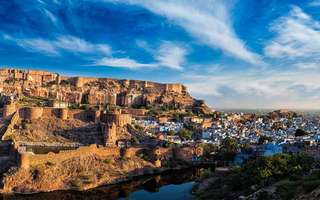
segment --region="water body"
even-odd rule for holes
[[[98,188],[82,192],[76,191],[60,191],[27,195],[12,195],[0,196],[0,200],[98,200],[102,199],[119,200],[117,199],[124,200],[126,199],[133,200],[183,200],[190,199],[192,196],[191,191],[196,179],[200,177],[204,170],[203,168],[193,168],[189,169],[172,171],[157,175],[137,177],[130,181],[113,185]]]

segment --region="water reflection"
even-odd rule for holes
[[[166,199],[186,199],[190,197],[190,192],[195,179],[200,177],[204,169],[202,168],[193,168],[191,169],[170,171],[160,175],[146,176],[135,178],[131,181],[114,185],[102,187],[83,192],[73,191],[58,191],[54,192],[29,195],[10,195],[2,196],[3,200],[66,200],[95,200],[108,199],[112,200],[121,199]]]

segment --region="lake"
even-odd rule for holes
[[[191,191],[196,179],[200,177],[204,170],[204,168],[191,168],[189,169],[169,171],[158,175],[143,176],[134,178],[130,181],[112,185],[101,187],[86,191],[57,191],[53,192],[28,195],[7,195],[0,197],[0,199],[7,200],[78,200],[96,200],[105,199],[116,200],[120,199],[141,200],[181,200],[190,199],[192,196]]]

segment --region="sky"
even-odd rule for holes
[[[0,0],[0,67],[12,66],[27,69],[42,69],[69,75],[108,77],[167,82],[179,82],[185,84],[193,97],[205,100],[211,107],[220,109],[229,108],[255,109],[259,108],[320,109],[320,0],[169,0],[9,0]]]

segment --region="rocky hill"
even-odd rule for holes
[[[169,106],[173,108],[201,108],[208,111],[207,106],[201,101],[196,100],[187,92],[187,88],[181,84],[165,84],[146,81],[130,80],[123,79],[101,78],[69,77],[54,73],[45,71],[27,70],[5,68],[0,70],[0,92],[3,98],[7,98],[6,100],[18,99],[24,97],[36,97],[49,100],[54,104],[75,105],[83,104],[92,105],[112,105],[124,107],[140,108],[142,107],[147,108],[163,106]]]

